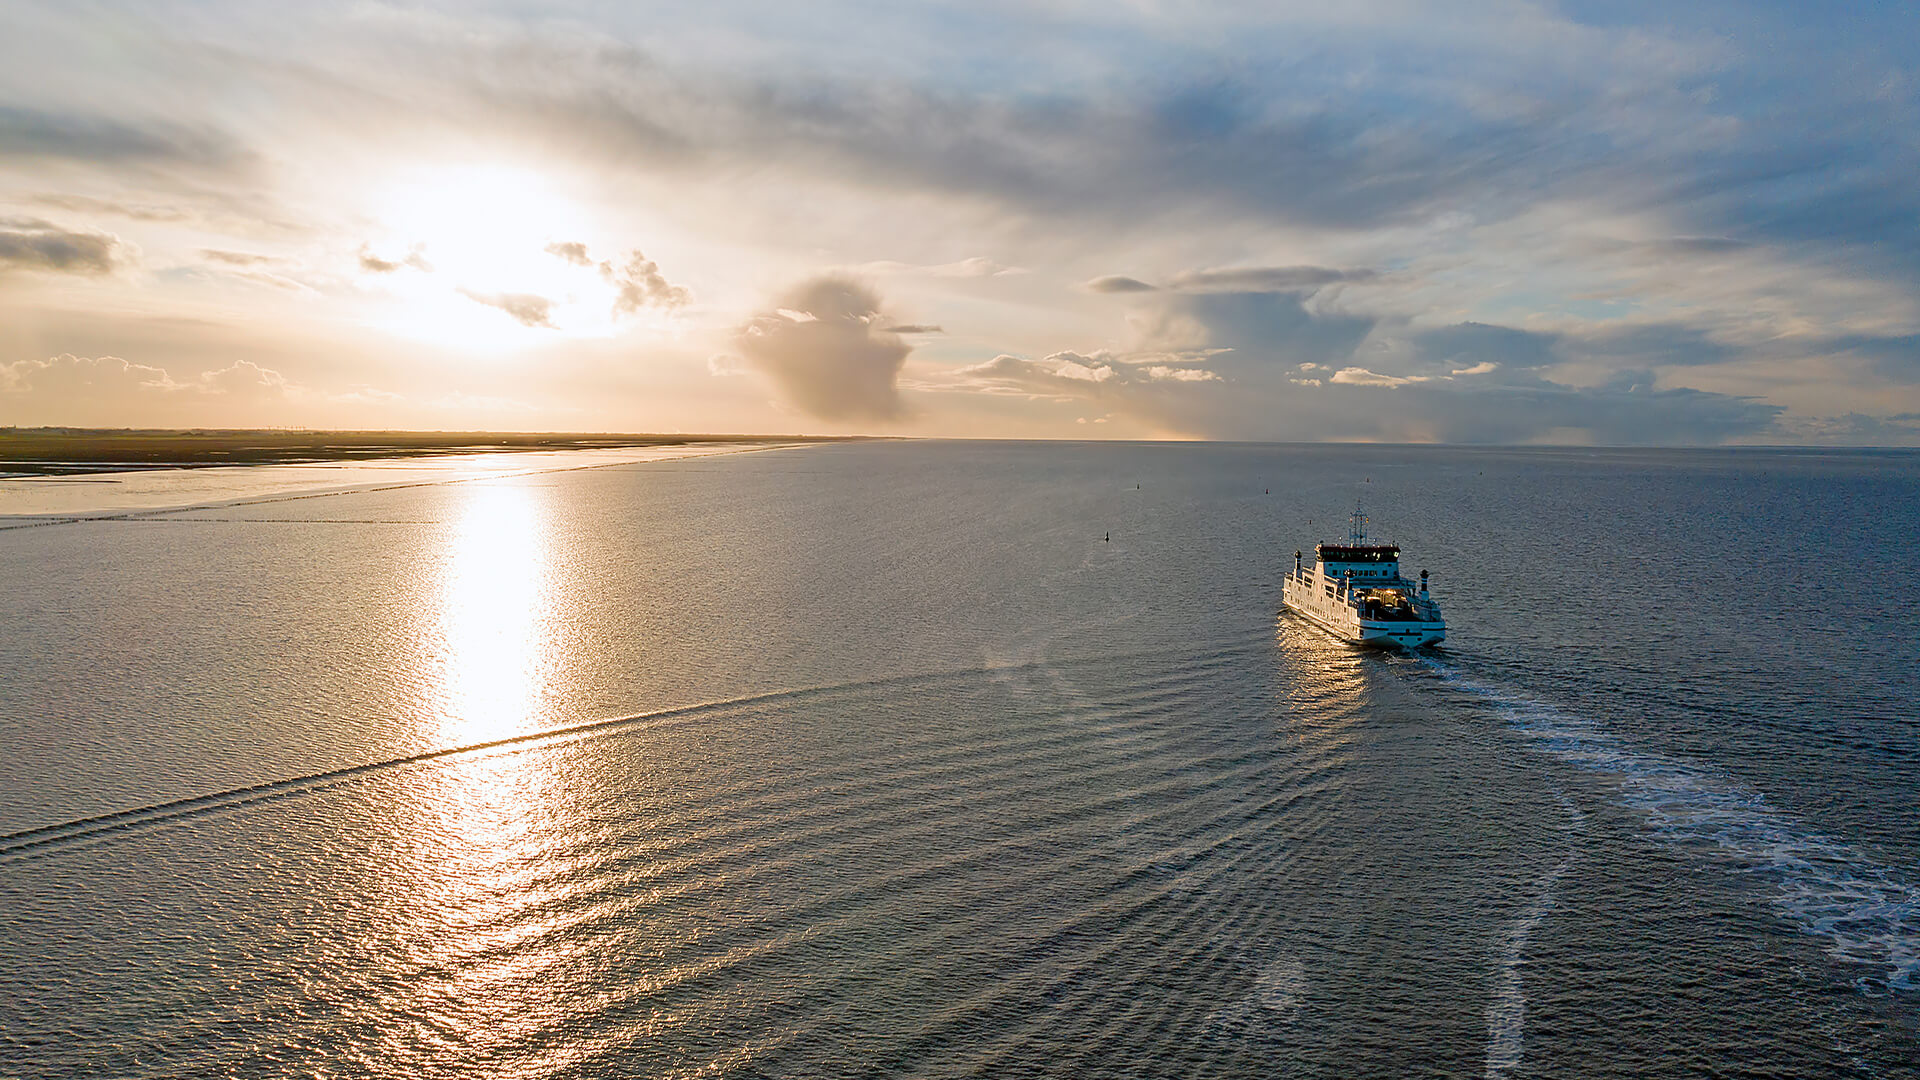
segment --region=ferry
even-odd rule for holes
[[[1356,505],[1346,541],[1319,543],[1315,549],[1316,563],[1304,567],[1302,552],[1296,550],[1294,568],[1283,580],[1283,606],[1350,642],[1410,649],[1439,642],[1445,638],[1446,626],[1438,606],[1428,593],[1428,571],[1421,570],[1417,587],[1399,574],[1399,546],[1367,539],[1368,517]]]

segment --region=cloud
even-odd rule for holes
[[[1220,381],[1218,375],[1203,368],[1127,359],[1105,351],[1083,353],[1063,350],[1036,361],[1005,354],[983,363],[960,368],[951,376],[960,387],[987,393],[1064,400],[1082,399],[1091,401],[1140,405],[1139,389],[1157,384],[1174,385]]]
[[[1131,277],[1120,275],[1108,275],[1095,278],[1087,282],[1086,286],[1090,291],[1109,294],[1122,293],[1151,292],[1157,290],[1155,286]]]
[[[278,257],[246,252],[231,251],[218,249],[201,249],[200,255],[209,262],[238,267],[254,267],[276,264],[285,261]]]
[[[1479,370],[1488,363],[1516,371],[1530,371],[1558,363],[1564,358],[1556,352],[1559,336],[1476,322],[1467,322],[1418,331],[1410,334],[1411,354],[1410,367],[1424,374],[1482,374],[1494,369]]]
[[[1026,269],[1006,265],[986,257],[974,256],[950,263],[934,265],[922,268],[923,272],[931,276],[963,278],[1010,276],[1028,273]]]
[[[1837,416],[1782,418],[1781,428],[1796,438],[1811,442],[1834,445],[1870,446],[1914,445],[1920,442],[1920,414],[1910,413],[1879,417],[1851,413]]]
[[[859,276],[910,276],[957,279],[1016,276],[1031,273],[1028,269],[1004,264],[986,257],[977,256],[942,264],[919,265],[890,260],[873,261],[852,267],[850,271]]]
[[[1727,237],[1701,236],[1680,236],[1666,239],[1653,245],[1657,250],[1680,255],[1710,255],[1723,254],[1745,250],[1755,246],[1748,242]]]
[[[72,111],[57,112],[0,106],[0,158],[46,159],[51,158],[74,159],[112,165],[159,163],[229,167],[249,157],[234,140],[221,134],[150,119],[137,123]]]
[[[941,326],[926,324],[909,324],[888,325],[882,328],[884,332],[903,335],[914,334],[931,334],[944,332]]]
[[[23,360],[0,365],[0,416],[27,416],[39,423],[69,423],[87,425],[171,424],[214,422],[235,423],[236,408],[269,415],[293,399],[322,397],[293,384],[279,372],[245,360],[187,378],[176,378],[163,368],[130,362],[115,356],[85,357],[64,354],[44,360]]]
[[[193,215],[187,211],[176,207],[131,203],[85,196],[47,193],[36,196],[30,201],[35,205],[76,212],[116,216],[144,222],[172,223],[191,220]]]
[[[1314,266],[1286,266],[1191,270],[1176,275],[1169,282],[1169,288],[1198,291],[1261,292],[1297,292],[1335,283],[1365,281],[1378,277],[1377,272],[1367,269],[1344,270]]]
[[[668,281],[655,261],[646,258],[641,250],[633,249],[624,263],[617,265],[612,261],[599,261],[597,267],[600,277],[617,290],[612,310],[616,317],[635,314],[646,308],[673,309],[685,306],[691,298],[688,288]],[[579,242],[553,242],[545,246],[544,251],[574,266],[592,269],[596,264],[586,244]]]
[[[769,310],[749,320],[734,336],[735,348],[752,366],[768,375],[786,398],[810,415],[829,420],[895,420],[905,412],[897,390],[898,374],[912,347],[884,327],[891,324],[880,311],[880,299],[868,288],[846,278],[823,276],[806,281],[782,296]]]
[[[613,308],[615,316],[633,314],[645,308],[677,308],[685,305],[690,298],[686,287],[670,283],[660,271],[656,263],[646,258],[637,248],[630,253],[625,264],[616,268],[612,262],[602,262],[599,267],[601,275],[618,290]]]
[[[471,300],[501,310],[523,325],[532,328],[556,329],[551,317],[553,302],[547,298],[531,294],[507,293],[481,293],[461,287],[455,291]]]
[[[207,394],[246,399],[277,398],[286,395],[293,387],[279,372],[242,359],[225,368],[203,372],[200,376],[185,387]]]
[[[1274,362],[1292,366],[1302,363],[1328,364],[1346,359],[1377,325],[1377,317],[1321,307],[1307,308],[1311,292],[1209,292],[1160,294],[1135,320],[1146,348],[1164,350],[1228,349],[1248,363]]]
[[[122,250],[119,240],[109,235],[69,231],[46,221],[30,218],[0,218],[0,270],[13,269],[98,276],[109,274],[115,269]]]
[[[371,252],[369,245],[363,244],[358,251],[358,264],[362,270],[370,273],[385,274],[393,273],[405,268],[410,268],[425,273],[431,273],[434,268],[424,257],[424,245],[417,244],[410,247],[407,254],[398,260],[391,260],[379,257]]]
[[[1403,377],[1379,374],[1364,368],[1355,366],[1343,368],[1333,373],[1329,380],[1336,384],[1390,388],[1396,388],[1414,383],[1428,381],[1424,376],[1409,376]]]
[[[168,392],[179,388],[164,369],[130,363],[118,357],[87,358],[64,354],[45,360],[22,360],[0,366],[0,390],[13,394],[41,393],[59,397],[77,397],[148,391]]]
[[[545,252],[556,256],[573,265],[589,268],[593,263],[585,244],[577,242],[552,242],[545,247]]]
[[[1657,374],[1643,367],[1622,370],[1594,386],[1571,386],[1543,377],[1541,371],[1598,349],[1634,356],[1673,336],[1621,328],[1595,334],[1540,333],[1478,322],[1427,329],[1343,310],[1312,292],[1162,292],[1143,297],[1135,319],[1137,346],[1120,352],[1056,353],[1039,362],[1006,355],[953,372],[956,390],[1091,404],[1155,430],[1202,437],[1263,441],[1328,440],[1482,443],[1712,444],[1774,432],[1780,407],[1748,397],[1681,388],[1659,390]]]

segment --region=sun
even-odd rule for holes
[[[536,170],[506,164],[464,164],[414,168],[393,176],[373,188],[368,214],[378,238],[368,243],[362,254],[394,269],[380,271],[369,284],[398,302],[379,321],[388,329],[407,337],[476,352],[508,351],[550,342],[557,337],[605,336],[615,332],[612,307],[615,290],[592,263],[568,257],[558,245],[579,245],[594,232],[589,215],[550,177]]]

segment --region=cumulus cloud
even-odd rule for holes
[[[121,245],[117,238],[109,235],[71,231],[37,218],[0,218],[0,270],[13,269],[98,276],[112,273],[121,257]]]
[[[550,299],[532,294],[510,293],[481,293],[461,287],[455,291],[476,302],[502,311],[523,325],[532,328],[556,329],[551,319],[553,303]]]
[[[894,420],[905,413],[897,388],[898,374],[912,347],[886,327],[893,324],[881,313],[879,297],[870,289],[845,277],[825,276],[806,281],[785,294],[769,310],[749,320],[734,336],[735,349],[755,368],[768,375],[786,398],[810,415],[829,420]]]
[[[584,267],[592,266],[593,262],[584,243],[574,242],[554,242],[548,244],[544,249],[546,253],[556,256],[573,265]]]
[[[166,392],[180,389],[164,369],[131,363],[114,356],[91,358],[63,354],[46,360],[22,360],[0,366],[0,389],[11,394],[39,393],[62,397],[78,397],[148,391]]]
[[[285,395],[293,389],[292,384],[279,372],[242,359],[225,368],[207,371],[191,382],[177,385],[204,393],[232,398],[277,398]]]
[[[610,262],[602,262],[599,269],[603,277],[618,289],[613,311],[617,315],[633,314],[647,307],[674,308],[685,305],[690,297],[686,287],[670,283],[660,271],[656,263],[636,249],[630,253],[625,263],[618,267]]]
[[[256,417],[273,411],[296,399],[325,399],[294,384],[279,372],[246,360],[188,377],[176,377],[163,368],[131,362],[115,356],[85,357],[63,354],[43,360],[22,360],[0,365],[0,416],[26,416],[38,423],[71,423],[89,425],[200,423],[212,418],[231,423],[236,416]]]
[[[668,281],[655,261],[647,258],[637,248],[628,254],[624,263],[617,264],[610,260],[597,262],[599,275],[617,290],[612,311],[616,317],[634,314],[646,308],[673,309],[686,305],[690,299],[689,289]],[[586,244],[579,242],[552,242],[543,251],[572,265],[587,268],[597,266]]]

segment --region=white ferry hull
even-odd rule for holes
[[[1351,604],[1321,595],[1318,589],[1289,575],[1283,585],[1283,602],[1285,607],[1336,636],[1353,643],[1404,649],[1410,649],[1441,642],[1446,636],[1445,622],[1437,620],[1381,620],[1363,619]]]

